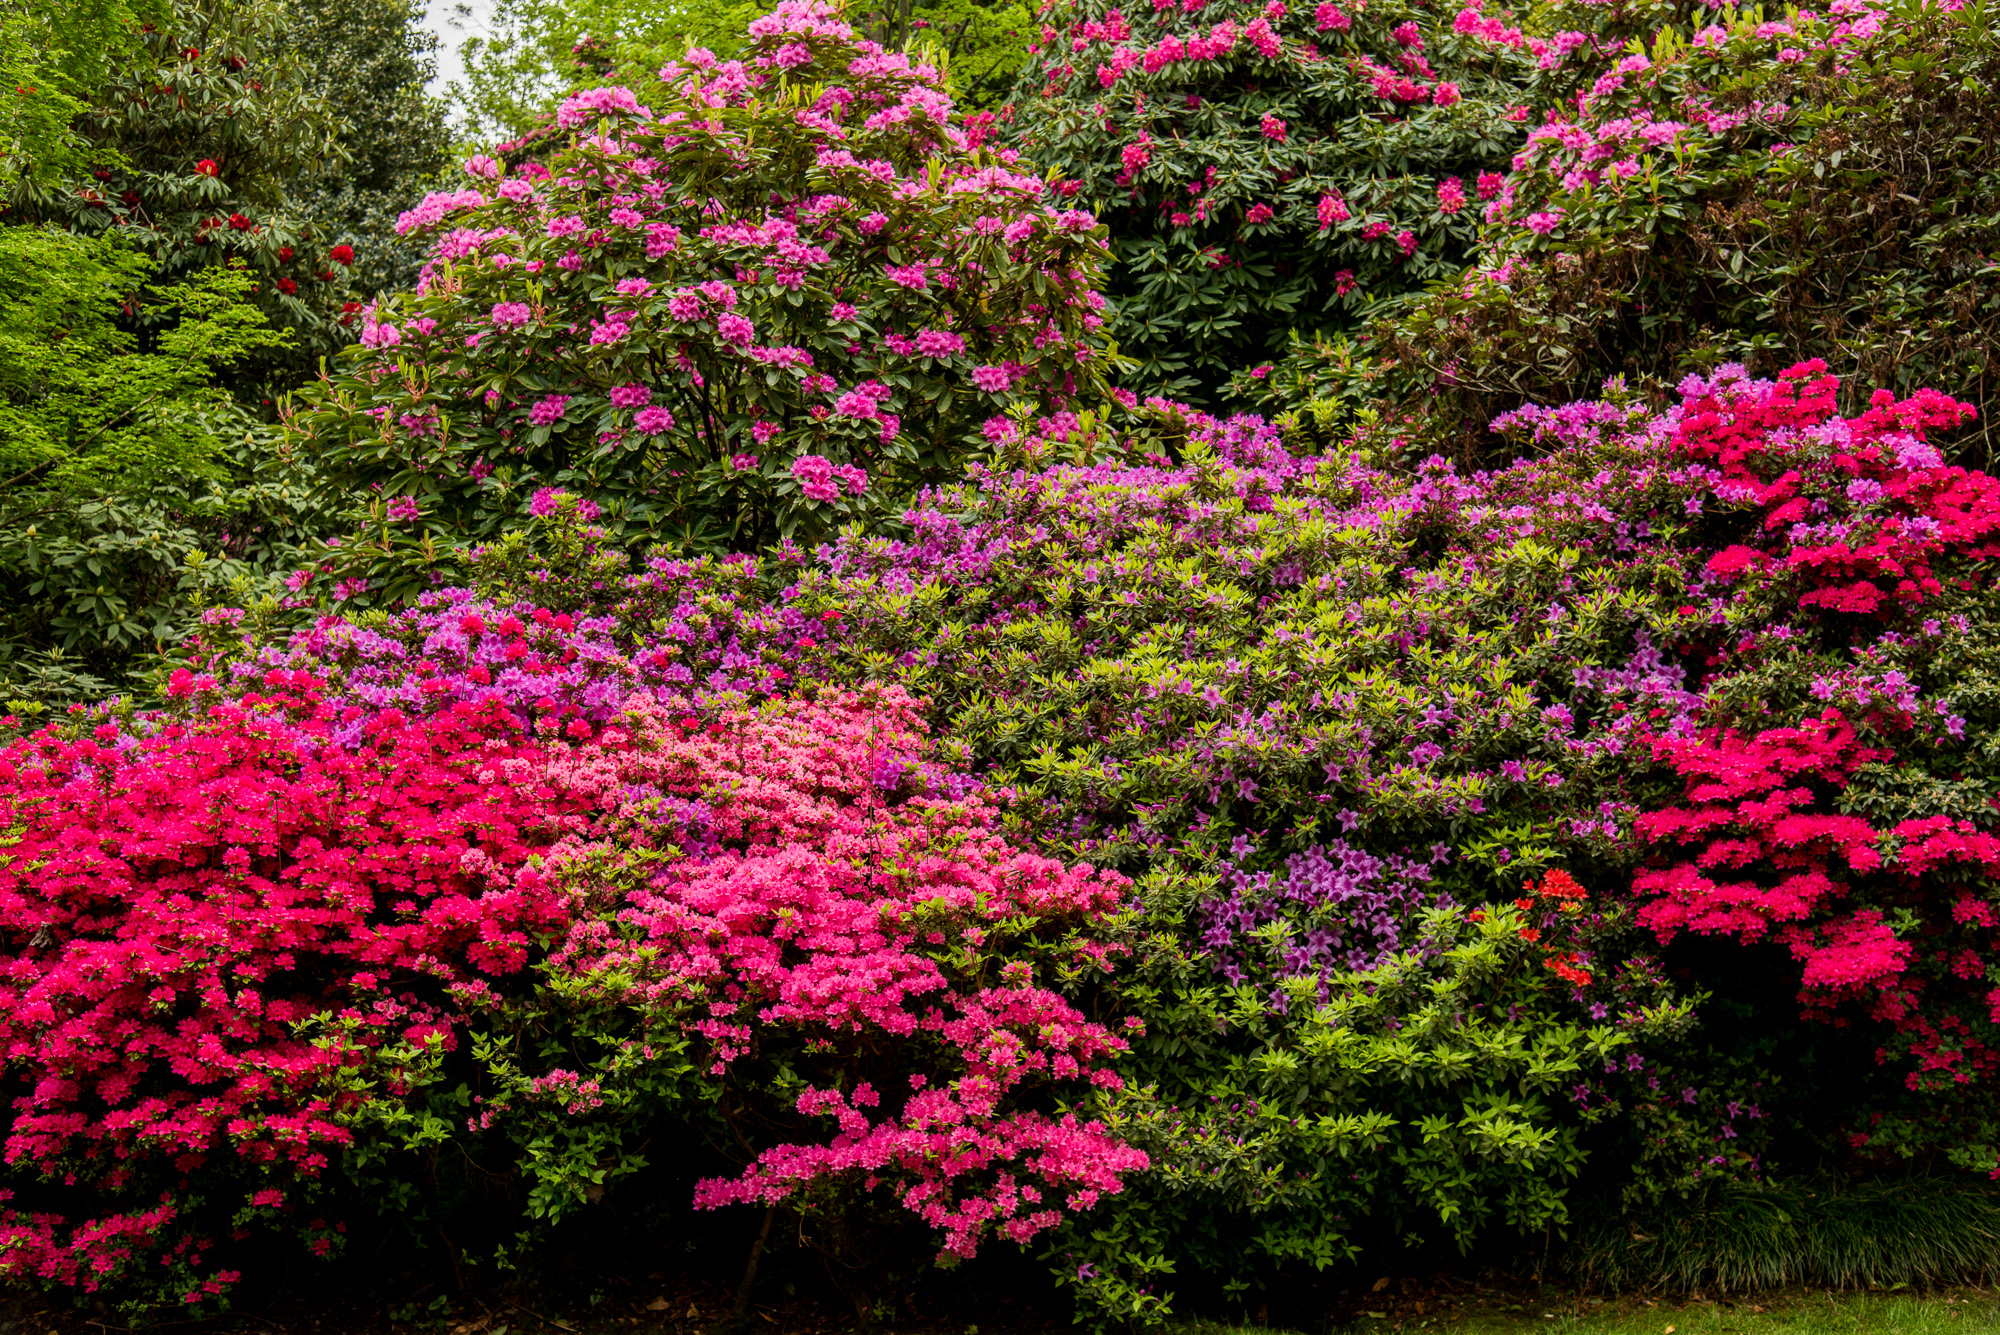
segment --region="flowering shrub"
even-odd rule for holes
[[[823,552],[624,563],[572,501],[540,521],[560,570],[541,566],[532,534],[487,554],[484,593],[439,593],[401,616],[328,623],[278,643],[214,617],[203,670],[225,680],[310,670],[370,708],[507,708],[541,728],[611,728],[633,689],[673,716],[703,689],[777,699],[809,682],[891,682],[926,699],[942,762],[1011,791],[1002,819],[1015,840],[1131,877],[1126,916],[1062,910],[1105,955],[1058,946],[1034,981],[1081,1014],[1137,1014],[1128,1052],[1073,1024],[1050,1031],[1085,1071],[1116,1062],[1119,1078],[1046,1110],[1100,1124],[1151,1164],[1099,1218],[1055,1234],[1049,1257],[1097,1312],[1151,1320],[1170,1309],[1161,1273],[1228,1275],[1235,1294],[1299,1260],[1328,1265],[1384,1236],[1458,1241],[1566,1220],[1574,1182],[1630,1206],[1827,1157],[1947,1153],[1975,1170],[1996,1168],[1989,1115],[1995,773],[1974,740],[1995,721],[1990,580],[2000,509],[1992,478],[1947,466],[1927,437],[1956,428],[1966,409],[1928,390],[1842,418],[1834,380],[1812,363],[1768,383],[1726,367],[1659,413],[1631,396],[1516,412],[1498,424],[1531,456],[1501,471],[1385,467],[1361,444],[1299,456],[1269,424],[1151,409],[1151,427],[1100,464],[985,470],[912,509],[907,539],[848,532]],[[566,883],[626,907],[601,957],[569,946],[586,999],[622,999],[702,969],[771,997],[769,1034],[691,990],[672,1032],[708,1079],[743,1080],[761,1107],[836,1118],[838,1140],[786,1135],[753,1167],[715,1176],[702,1199],[819,1202],[825,1185],[864,1171],[949,1232],[969,1200],[1009,1201],[997,1176],[929,1195],[909,1156],[931,1129],[894,1080],[850,1067],[884,1106],[791,1053],[840,1058],[802,1041],[754,927],[778,920],[753,874],[723,896],[753,927],[741,948],[681,957],[668,929],[714,911],[687,898],[710,872],[640,882],[615,830]],[[1742,1035],[1703,1022],[1686,989],[1728,991],[1743,969],[1687,948],[1697,935],[1789,953],[1802,996]],[[909,940],[969,1008],[989,981],[945,968],[955,927]],[[1814,1085],[1812,1069],[1857,1046],[1888,1079]],[[988,1071],[952,1037],[946,1029],[902,1031],[953,1070]],[[603,1029],[606,1051],[649,1038],[623,1017]],[[1814,1023],[1776,1053],[1764,1041],[1801,1015]],[[858,754],[835,770],[866,808]],[[556,604],[531,617],[508,611],[530,591]],[[997,1130],[981,1153],[1013,1154],[1023,1143]]]
[[[1904,1099],[1866,1087],[1843,1092],[1849,1130],[1887,1148],[1937,1146],[1984,1165],[1981,956],[1988,889],[1976,876],[1995,791],[1958,734],[1976,735],[1987,598],[1977,575],[2000,517],[1990,478],[1947,467],[1924,437],[1960,423],[1965,410],[1930,391],[1839,418],[1835,382],[1809,365],[1773,385],[1729,371],[1684,385],[1685,403],[1661,415],[1629,400],[1522,411],[1499,424],[1542,456],[1497,472],[1465,476],[1439,460],[1399,473],[1350,451],[1302,459],[1256,420],[1163,419],[1153,462],[987,475],[913,513],[909,541],[849,535],[820,561],[785,552],[726,564],[657,562],[596,597],[634,647],[668,626],[673,662],[725,682],[889,675],[921,691],[971,755],[1021,792],[1014,819],[1054,848],[1132,873],[1157,945],[1133,976],[1155,992],[1120,1118],[1144,1126],[1156,1099],[1182,1118],[1172,1137],[1141,1139],[1162,1175],[1218,1137],[1229,1105],[1351,1107],[1405,1128],[1434,1124],[1393,1090],[1311,1093],[1311,1004],[1365,991],[1448,924],[1564,871],[1590,906],[1562,947],[1526,954],[1536,987],[1507,1001],[1528,1028],[1607,1022],[1625,1041],[1615,1073],[1571,1050],[1563,1104],[1524,1121],[1549,1132],[1616,1105],[1590,1135],[1634,1200],[1821,1150],[1770,1139],[1771,1072],[1698,1048],[1648,943],[1696,930],[1781,939],[1802,961],[1808,1015],[1864,1023],[1888,1071],[1915,1080]],[[1145,1257],[1179,1257],[1236,1274],[1250,1258],[1340,1254],[1356,1221],[1392,1215],[1402,1229],[1472,1226],[1514,1189],[1482,1170],[1424,1206],[1425,1153],[1410,1147],[1359,1196],[1181,1194],[1092,1226],[1109,1251],[1070,1238],[1071,1274],[1111,1310],[1153,1310]],[[1858,840],[1914,850],[1905,870],[1855,882],[1844,852]],[[1275,1139],[1250,1158],[1260,1182],[1287,1180],[1304,1142]],[[1528,1097],[1503,1066],[1472,1081],[1465,1098]],[[1851,888],[1779,885],[1810,868]],[[1533,1207],[1559,1218],[1558,1192]]]
[[[1675,1065],[1687,1018],[1654,966],[1639,958],[1630,907],[1600,898],[1588,915],[1544,928],[1519,915],[1490,930],[1467,916],[1499,886],[1508,900],[1557,860],[1603,886],[1633,859],[1635,706],[1688,710],[1678,668],[1636,638],[1647,606],[1579,592],[1581,560],[1564,546],[1604,532],[1609,494],[1621,516],[1679,507],[1672,467],[1634,463],[1627,494],[1580,484],[1558,471],[1472,482],[1438,469],[1412,484],[1356,458],[1298,459],[1261,423],[1167,422],[1182,463],[993,474],[912,514],[912,541],[845,538],[822,563],[786,551],[724,562],[656,560],[593,591],[518,562],[493,571],[515,590],[564,591],[593,609],[572,666],[506,677],[418,673],[440,695],[527,692],[549,670],[552,703],[577,700],[594,673],[630,671],[656,691],[699,683],[768,693],[798,678],[887,676],[926,683],[955,744],[1021,789],[1011,819],[1072,855],[1133,871],[1148,930],[1130,977],[1147,1001],[1126,1088],[1103,1114],[1134,1134],[1165,1175],[1203,1163],[1201,1191],[1171,1190],[1100,1225],[1118,1245],[1065,1235],[1066,1273],[1104,1310],[1162,1311],[1131,1257],[1172,1256],[1251,1275],[1290,1256],[1343,1257],[1387,1214],[1415,1236],[1562,1218],[1561,1180],[1583,1161],[1583,1131],[1619,1109],[1659,1120],[1656,1187],[1747,1163],[1753,1151],[1726,1135],[1727,1081],[1681,1105]],[[1410,968],[1505,1018],[1499,1056],[1416,1099],[1409,1074],[1450,1058],[1456,1028],[1433,1029],[1412,1049],[1400,990],[1387,992],[1355,1071],[1305,1061],[1319,1032],[1312,999],[1350,996]],[[254,653],[271,666],[323,659],[363,683],[451,637],[414,614],[375,628],[333,629]],[[1204,1156],[1248,1101],[1276,1120],[1222,1176]],[[1325,1158],[1373,1147],[1395,1170],[1266,1191]],[[1631,598],[1674,553],[1607,544]],[[1478,555],[1405,571],[1407,544],[1442,531]],[[1564,616],[1509,622],[1526,590],[1540,591]],[[1484,635],[1476,664],[1439,648],[1463,634]],[[1154,639],[1167,622],[1201,628],[1162,653]],[[1361,1120],[1289,1125],[1307,1107]],[[1335,555],[1320,537],[1336,519],[1349,540]],[[1476,1108],[1507,1111],[1446,1136]],[[1447,940],[1470,953],[1432,965]],[[1624,646],[1599,670],[1605,636]]]
[[[444,1137],[521,1181],[519,1226],[560,1217],[643,1165],[642,1142],[727,1091],[725,1121],[756,1162],[698,1187],[696,1206],[788,1199],[838,1222],[880,1189],[929,1226],[948,1255],[971,1255],[988,1236],[1025,1240],[1120,1188],[1147,1161],[1088,1118],[1041,1113],[1023,1099],[1046,1086],[1119,1087],[1106,1061],[1126,1044],[1033,978],[1038,967],[1067,980],[1108,970],[1113,952],[1091,932],[1119,909],[1121,880],[1016,851],[996,834],[993,798],[929,758],[910,700],[896,691],[746,709],[663,691],[616,712],[491,691],[476,702],[427,691],[413,710],[371,701],[372,688],[276,668],[174,678],[175,711],[131,732],[109,723],[74,738],[46,729],[0,755],[9,824],[5,985],[10,1185],[1,1264],[14,1280],[200,1304],[238,1278],[218,1258],[262,1225],[296,1233],[325,1255],[369,1200],[408,1198],[425,1149]],[[472,646],[569,631],[568,619],[477,610],[449,603],[412,675],[445,664],[473,673]]]
[[[961,775],[926,761],[912,701],[893,690],[872,705],[837,697],[830,704],[683,722],[657,749],[604,764],[580,755],[579,781],[632,795],[635,782],[657,789],[661,806],[633,810],[687,852],[662,874],[656,859],[625,850],[619,872],[594,864],[584,884],[594,899],[623,892],[619,914],[578,926],[551,963],[645,1015],[685,1008],[713,1058],[712,1074],[751,1086],[775,1079],[801,1117],[831,1117],[839,1128],[830,1143],[782,1144],[764,1152],[739,1178],[702,1183],[696,1208],[799,1198],[824,1210],[848,1195],[885,1187],[936,1231],[945,1254],[969,1257],[987,1235],[1024,1241],[1120,1186],[1120,1175],[1146,1163],[1097,1124],[1030,1111],[1019,1104],[1025,1090],[1067,1079],[1117,1089],[1107,1059],[1127,1045],[1032,979],[1038,966],[1070,977],[1108,967],[1107,946],[1077,934],[1118,907],[1123,880],[1015,851],[995,832],[996,807]],[[905,1049],[902,1070],[879,1059],[885,1039]],[[635,833],[624,850],[644,849],[649,841]]]
[[[346,579],[433,562],[425,543],[491,539],[525,518],[537,494],[554,485],[584,496],[623,545],[662,541],[704,550],[823,535],[845,519],[894,514],[917,483],[955,474],[959,461],[1014,433],[1006,413],[1075,413],[1104,394],[1094,283],[1103,242],[1091,216],[1047,198],[1042,181],[979,149],[955,126],[935,70],[858,38],[823,5],[797,0],[756,21],[745,60],[719,63],[700,50],[666,67],[652,89],[595,88],[566,100],[557,118],[574,145],[510,175],[488,157],[472,159],[464,188],[432,195],[398,225],[434,239],[419,293],[368,311],[354,362],[293,422],[331,473],[360,491],[379,490],[371,546],[342,554]]]
[[[1729,689],[1697,737],[1659,741],[1657,753],[1684,781],[1686,803],[1641,815],[1638,832],[1669,855],[1634,880],[1642,921],[1665,940],[1682,930],[1780,941],[1803,964],[1801,1000],[1811,1013],[1833,1019],[1859,1009],[1891,1032],[1879,1057],[1906,1068],[1908,1085],[1958,1114],[1948,1132],[1895,1122],[1858,1135],[1860,1144],[1934,1138],[1957,1162],[2000,1176],[2000,1129],[1980,1088],[2000,1074],[2000,992],[1991,981],[2000,839],[1995,839],[1993,781],[1963,712],[1984,694],[1976,648],[1988,636],[1987,563],[2000,554],[2000,481],[1944,464],[1925,434],[1959,426],[1973,410],[1928,390],[1900,402],[1884,391],[1854,420],[1836,415],[1837,382],[1815,362],[1792,369],[1777,384],[1696,384],[1675,427],[1675,448],[1714,467],[1714,492],[1746,509],[1743,538],[1712,555],[1704,571],[1714,604],[1731,603],[1725,620],[1768,629],[1723,636],[1708,661],[1718,677],[1757,682],[1755,699]],[[1956,791],[1924,791],[1948,773]]]
[[[533,749],[495,706],[461,705],[424,718],[356,709],[345,719],[317,697],[309,674],[273,670],[203,719],[132,737],[109,724],[70,740],[45,729],[0,753],[0,796],[6,815],[4,1034],[9,1192],[0,1265],[11,1278],[84,1289],[164,1290],[166,1300],[203,1301],[233,1280],[208,1254],[228,1228],[273,1221],[312,1199],[314,1183],[351,1142],[351,1101],[328,1092],[329,1076],[389,1043],[454,1048],[465,1017],[494,1001],[496,980],[519,973],[537,939],[567,919],[566,905],[528,861],[575,805],[494,781],[485,768],[519,759]],[[185,695],[200,685],[183,671],[174,688]],[[327,745],[344,724],[350,746]]]
[[[1556,78],[1567,50],[1495,51],[1420,5],[1317,3],[1107,3],[1043,7],[1040,40],[1003,118],[1026,157],[1063,177],[1057,189],[1107,220],[1116,252],[1117,333],[1121,352],[1141,359],[1139,377],[1148,388],[1201,395],[1215,390],[1234,371],[1254,374],[1285,347],[1286,327],[1341,328],[1370,301],[1412,291],[1462,265],[1537,80]]]
[[[1981,409],[1957,448],[1969,462],[1991,465],[1995,313],[1984,296],[1993,250],[1996,51],[1990,31],[1948,5],[1895,11],[1860,0],[1844,0],[1824,11],[1763,20],[1746,13],[1661,32],[1605,69],[1577,102],[1557,106],[1531,133],[1485,215],[1490,227],[1467,274],[1376,329],[1375,366],[1341,366],[1337,350],[1308,351],[1277,375],[1279,394],[1296,393],[1300,379],[1388,396],[1411,416],[1410,432],[1477,452],[1486,420],[1525,401],[1547,403],[1591,393],[1615,373],[1666,404],[1679,374],[1739,360],[1768,375],[1801,355],[1854,369],[1850,384],[1912,391],[1943,385]]]

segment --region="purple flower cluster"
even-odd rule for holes
[[[1279,870],[1248,872],[1234,868],[1224,879],[1226,893],[1199,906],[1200,940],[1212,955],[1218,972],[1233,985],[1248,980],[1241,956],[1251,948],[1257,930],[1280,920],[1295,927],[1274,948],[1267,972],[1279,977],[1318,976],[1323,997],[1330,992],[1329,976],[1338,971],[1372,970],[1403,945],[1404,928],[1419,908],[1450,901],[1443,893],[1425,889],[1449,858],[1449,850],[1438,844],[1424,861],[1395,854],[1379,856],[1336,839],[1290,855]],[[1282,991],[1273,1000],[1282,1009]]]

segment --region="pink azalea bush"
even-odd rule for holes
[[[815,1072],[792,1105],[801,1118],[830,1117],[838,1128],[831,1140],[777,1145],[735,1177],[700,1183],[695,1207],[802,1199],[837,1214],[845,1196],[883,1188],[933,1229],[945,1254],[969,1257],[989,1235],[1023,1242],[1121,1186],[1121,1176],[1147,1163],[1096,1123],[1022,1108],[1024,1092],[1063,1081],[1116,1090],[1121,1082],[1107,1062],[1127,1044],[1034,979],[1037,954],[1055,972],[1109,969],[1113,952],[1082,934],[1121,907],[1124,880],[1018,851],[997,834],[995,802],[962,776],[927,762],[915,703],[897,690],[672,721],[655,705],[641,705],[560,766],[562,784],[619,798],[624,818],[615,847],[576,883],[585,899],[615,910],[576,923],[549,962],[576,986],[647,1017],[679,1013],[710,1059],[709,1075],[750,1089],[781,1053],[792,1072]],[[888,1087],[858,1077],[885,1041],[925,1055]],[[656,849],[680,848],[663,870]]]
[[[569,146],[512,171],[484,155],[469,160],[461,187],[433,194],[401,218],[398,229],[431,245],[418,290],[368,309],[358,351],[291,424],[333,479],[363,495],[409,493],[420,499],[424,527],[382,521],[340,554],[341,578],[376,577],[435,561],[424,540],[489,540],[519,521],[536,491],[557,485],[600,506],[606,527],[630,548],[662,541],[709,551],[826,534],[845,520],[893,515],[918,483],[948,477],[1011,430],[1010,416],[1082,411],[1107,401],[1099,276],[1105,242],[1095,218],[1050,193],[1039,175],[957,127],[938,69],[862,38],[820,0],[789,0],[755,22],[739,61],[693,49],[646,87],[589,89],[564,101],[557,119]],[[799,470],[813,458],[845,471],[836,487]]]
[[[1099,930],[1123,910],[1123,880],[1017,851],[995,828],[1003,799],[933,760],[912,700],[895,690],[744,707],[739,697],[637,696],[617,711],[422,692],[409,709],[295,668],[223,678],[180,671],[168,713],[79,732],[43,729],[0,752],[10,944],[2,965],[9,1194],[0,1217],[0,1267],[13,1282],[197,1305],[230,1289],[247,1239],[275,1230],[328,1255],[375,1198],[404,1197],[440,1135],[526,1179],[501,1245],[530,1243],[533,1218],[558,1219],[603,1189],[605,1144],[619,1146],[612,1183],[644,1164],[637,1143],[677,1127],[726,1089],[732,1145],[752,1145],[754,1161],[699,1184],[695,1206],[789,1199],[837,1221],[880,1192],[929,1227],[943,1253],[968,1257],[989,1237],[1024,1241],[1119,1190],[1147,1160],[1085,1114],[1040,1110],[1047,1091],[1119,1088],[1109,1063],[1127,1044],[1052,989],[1111,969],[1116,955]],[[429,650],[464,669],[472,644],[512,645],[555,621],[455,609],[452,641]],[[553,1051],[533,1041],[553,1024],[571,1039]]]

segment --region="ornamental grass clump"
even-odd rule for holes
[[[556,485],[587,499],[619,542],[632,551],[660,542],[698,551],[738,550],[781,538],[820,539],[849,519],[892,519],[919,484],[951,478],[1018,415],[1082,412],[1108,401],[1097,279],[1105,240],[1093,217],[1050,196],[1043,181],[956,127],[937,69],[858,37],[826,4],[792,0],[754,22],[743,59],[721,62],[700,49],[665,67],[651,87],[591,89],[564,101],[557,118],[571,145],[512,172],[485,156],[470,160],[462,188],[430,195],[398,227],[432,242],[419,290],[369,309],[354,358],[292,421],[329,476],[372,500],[363,534],[340,551],[337,577],[350,592],[400,596],[426,588],[441,545],[492,540],[525,520],[536,493]]]

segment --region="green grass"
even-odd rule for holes
[[[1850,1294],[1795,1292],[1732,1302],[1581,1298],[1569,1295],[1540,1300],[1518,1293],[1372,1296],[1361,1301],[1380,1305],[1326,1329],[1323,1335],[1386,1335],[1438,1332],[1453,1335],[2000,1335],[2000,1291],[1961,1288],[1924,1294]],[[1172,1335],[1305,1335],[1250,1325],[1190,1322],[1175,1327]]]
[[[1774,1304],[1662,1303],[1656,1307],[1621,1304],[1596,1313],[1551,1307],[1501,1315],[1479,1315],[1445,1328],[1471,1335],[1524,1335],[1530,1331],[1584,1335],[1788,1335],[1969,1335],[2000,1331],[2000,1296],[1962,1292],[1934,1297],[1831,1295],[1795,1298]],[[1419,1328],[1392,1320],[1362,1320],[1354,1329]]]

